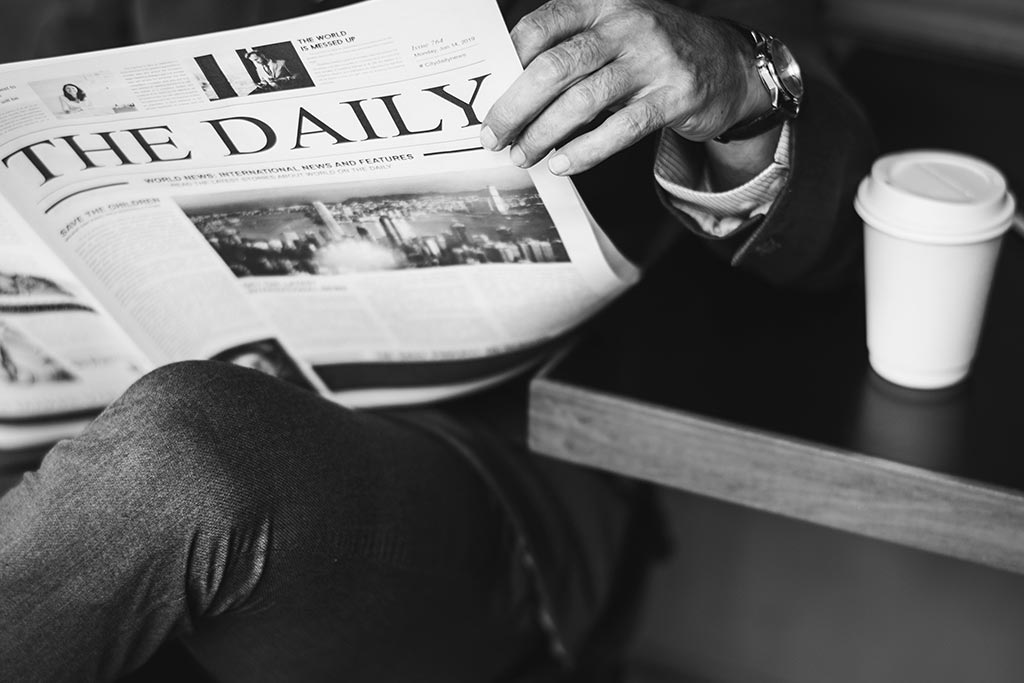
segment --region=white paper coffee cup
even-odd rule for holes
[[[1000,171],[978,158],[950,152],[925,150],[886,155],[877,160],[860,186],[854,205],[864,222],[867,334],[870,366],[885,379],[907,387],[929,389],[952,385],[967,376],[975,351],[1001,240],[1011,223],[1015,202]]]

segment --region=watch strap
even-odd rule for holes
[[[791,117],[781,109],[774,108],[745,121],[740,122],[713,139],[718,142],[726,143],[738,140],[750,139],[766,132],[782,124]]]

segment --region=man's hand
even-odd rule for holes
[[[750,63],[750,56],[738,32],[720,21],[699,16],[659,0],[552,0],[522,19],[510,33],[525,71],[497,101],[485,118],[481,138],[483,146],[496,151],[510,145],[512,162],[523,167],[533,165],[559,144],[566,143],[549,162],[550,171],[561,175],[584,171],[657,130],[669,126],[685,139],[706,142],[753,113],[767,109],[769,99]],[[615,111],[597,127],[575,137],[577,131],[607,110]]]

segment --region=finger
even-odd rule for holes
[[[575,35],[538,56],[495,103],[484,119],[485,130],[494,136],[492,140],[484,140],[484,145],[491,149],[501,149],[511,142],[527,124],[572,85],[589,74],[598,70],[612,59],[614,53],[598,31],[586,31]],[[482,138],[487,134],[481,130]]]
[[[586,133],[568,143],[549,160],[549,170],[558,175],[569,175],[585,171],[618,152],[634,144],[648,135],[664,127],[668,121],[669,97],[662,89],[651,93],[614,113],[594,130]]]
[[[593,23],[596,16],[596,2],[581,0],[552,0],[522,18],[511,31],[510,35],[523,67],[527,66],[542,52],[574,34],[582,31]]]
[[[521,166],[531,166],[546,155],[549,151],[568,137],[572,132],[589,123],[611,106],[626,99],[635,92],[634,78],[630,70],[617,62],[612,62],[572,86],[553,102],[520,132],[511,151],[512,161]]]

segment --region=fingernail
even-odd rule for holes
[[[548,163],[549,170],[554,174],[559,175],[566,173],[570,167],[570,161],[565,155],[559,154],[551,158]]]
[[[497,138],[488,126],[483,126],[480,132],[480,139],[481,143],[486,149],[494,151],[499,150]]]
[[[525,164],[526,158],[524,153],[519,146],[513,146],[510,151],[510,159],[514,165],[522,167]]]

